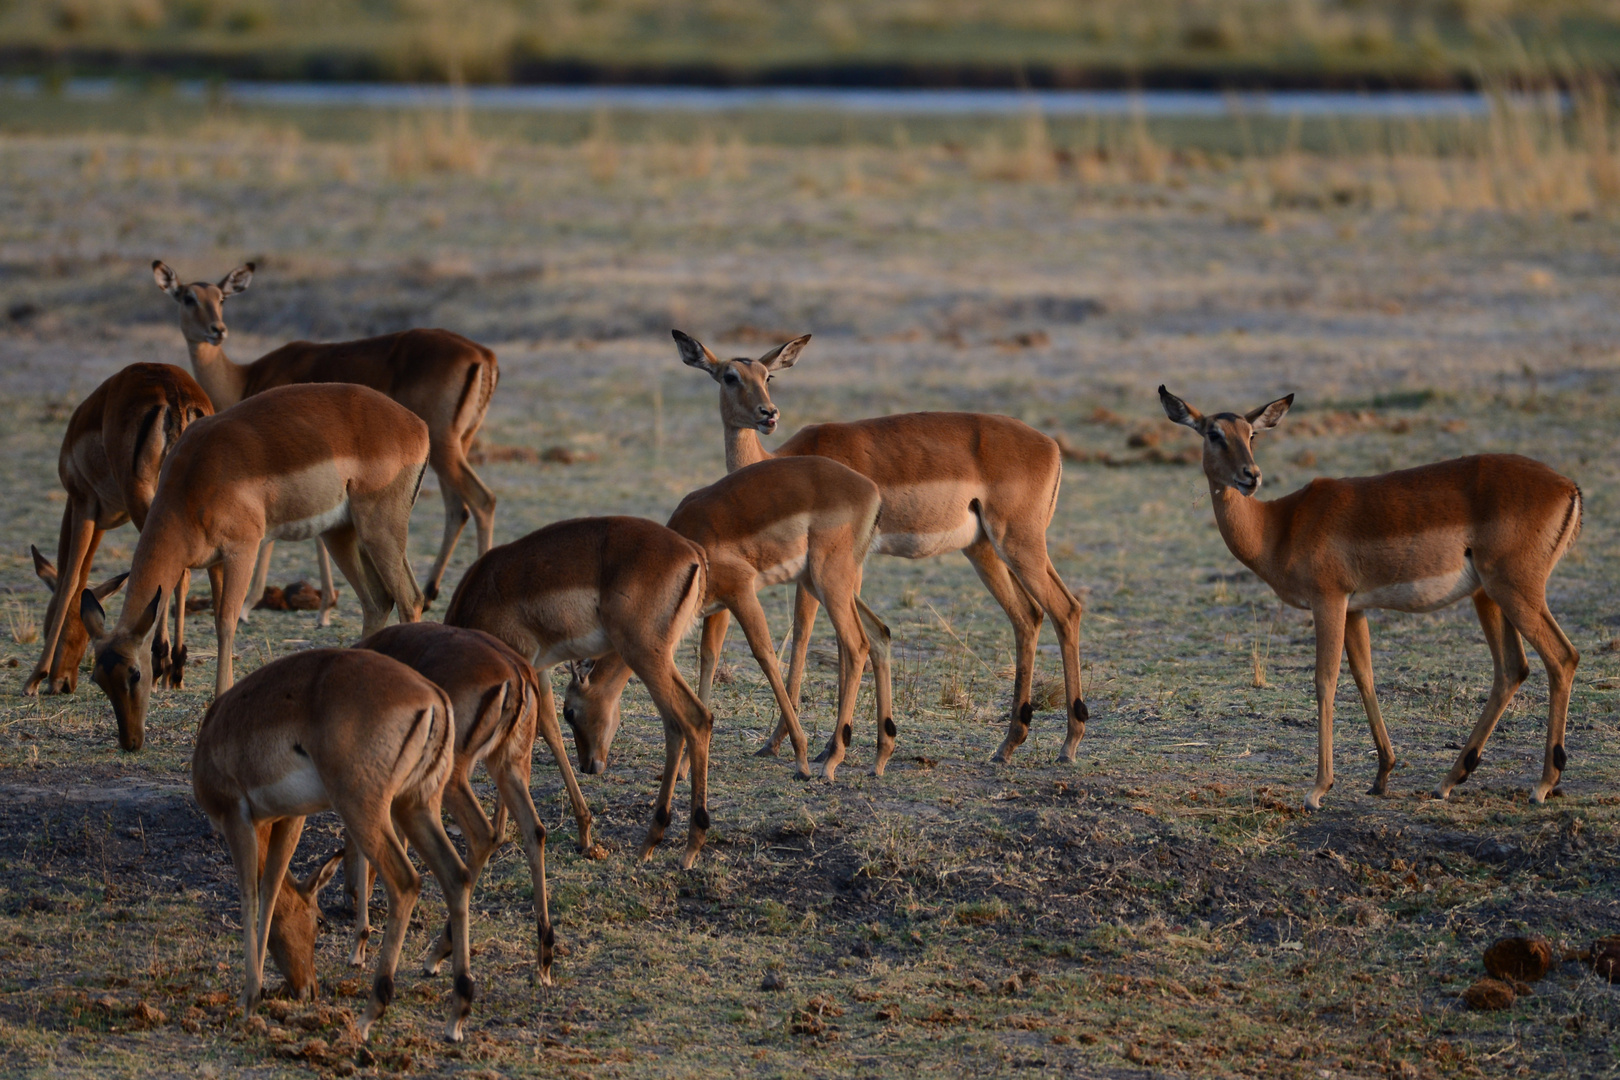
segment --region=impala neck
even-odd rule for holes
[[[188,340],[187,344],[192,368],[199,383],[208,395],[216,411],[221,411],[238,403],[243,397],[247,379],[247,367],[230,361],[221,346]]]
[[[1260,567],[1268,563],[1275,538],[1275,504],[1242,495],[1235,489],[1210,481],[1210,488],[1213,507],[1219,530],[1232,555],[1266,580],[1267,576]]]
[[[160,492],[148,513],[147,521],[138,539],[125,589],[125,600],[119,621],[120,629],[134,621],[162,589],[174,589],[184,571],[207,561],[206,554],[195,541],[203,541],[200,533],[193,534],[184,521],[178,521]]]
[[[728,473],[770,458],[772,454],[764,448],[757,431],[753,427],[743,428],[728,427],[726,431],[726,464]]]

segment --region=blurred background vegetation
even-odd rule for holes
[[[151,73],[249,78],[408,80],[466,79],[471,82],[589,81],[823,83],[876,85],[1187,86],[1474,86],[1491,77],[1571,69],[1612,71],[1620,59],[1620,0],[857,0],[0,0],[0,64],[8,72]]]

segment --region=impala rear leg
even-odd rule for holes
[[[893,719],[891,636],[889,627],[856,595],[855,604],[868,641],[876,694],[876,715],[878,730],[877,754],[871,775],[881,777],[895,748],[897,728]]]
[[[858,697],[860,683],[870,652],[868,642],[855,606],[853,589],[845,600],[841,582],[835,578],[831,583],[824,582],[821,594],[836,633],[839,647],[840,669],[837,721],[827,757],[823,766],[823,777],[831,782],[853,739],[853,716]],[[829,590],[836,599],[829,601]]]
[[[337,605],[337,599],[330,555],[322,537],[316,537],[315,541],[321,586],[320,607],[317,616],[317,626],[322,628],[330,626],[331,616]]]
[[[459,762],[443,791],[444,805],[462,831],[469,852],[465,865],[469,876],[469,887],[475,884],[488,860],[503,842],[507,815],[504,806],[498,806],[495,823],[491,822],[471,787],[468,775]],[[444,959],[450,956],[453,950],[453,931],[448,919],[436,942],[424,958],[423,974],[430,977],[437,974]]]
[[[645,861],[661,841],[670,822],[673,791],[683,752],[690,753],[692,813],[687,846],[681,860],[682,869],[691,869],[702,846],[710,823],[706,800],[709,746],[712,738],[712,715],[687,685],[669,656],[636,650],[634,644],[627,642],[629,653],[621,649],[621,656],[642,679],[664,722],[666,741],[666,764],[652,823],[638,856]]]
[[[1365,613],[1360,610],[1347,613],[1345,633],[1345,646],[1352,675],[1360,694],[1377,749],[1379,763],[1377,777],[1368,795],[1386,795],[1389,775],[1397,762],[1376,697],[1371,662],[1370,632]]]
[[[435,460],[432,465],[439,483],[445,510],[445,517],[441,546],[423,590],[427,604],[432,602],[438,597],[442,579],[459,538],[469,518],[475,521],[479,556],[486,553],[492,545],[496,498],[466,460],[458,442],[455,450],[444,460]]]
[[[1573,679],[1579,660],[1579,653],[1564,633],[1545,602],[1544,583],[1538,582],[1496,597],[1507,619],[1541,657],[1549,678],[1549,714],[1542,776],[1531,792],[1531,802],[1541,803],[1556,787],[1568,760],[1564,743],[1568,707]]]
[[[397,962],[411,915],[420,891],[420,877],[411,865],[405,851],[389,821],[357,807],[360,813],[342,813],[346,826],[368,862],[376,867],[382,877],[388,898],[388,916],[368,1007],[357,1028],[362,1041],[368,1040],[371,1028],[383,1014],[394,996]]]
[[[731,616],[729,609],[723,608],[705,617],[702,624],[699,649],[700,665],[698,695],[700,701],[707,707],[711,704],[713,680],[718,661],[729,627]],[[768,756],[763,747],[757,756]]]
[[[1010,720],[1007,735],[991,760],[1000,763],[1009,763],[1014,750],[1026,740],[1034,711],[1030,699],[1039,632],[1044,613],[1027,591],[1019,584],[987,538],[982,536],[963,550],[981,581],[1006,614],[1014,634],[1015,672]]]
[[[301,816],[275,820],[269,824],[265,863],[258,880],[258,919],[255,964],[255,982],[262,987],[263,971],[267,954],[269,936],[277,896],[305,824],[305,819]]]
[[[256,560],[252,573],[251,585],[248,589],[240,611],[239,620],[244,623],[249,622],[251,609],[263,598],[267,582],[270,563],[274,548],[275,541],[267,539],[262,541],[257,553]]]
[[[802,684],[807,665],[807,652],[819,603],[812,591],[801,582],[796,587],[791,651],[786,685],[789,700],[793,706],[795,719],[801,698]],[[788,736],[790,729],[788,715],[782,714],[769,741],[757,752],[755,756],[775,756],[783,739]],[[825,761],[825,750],[814,761]]]
[[[406,833],[439,884],[449,909],[449,925],[453,946],[451,955],[453,979],[451,1008],[444,1035],[446,1041],[454,1043],[463,1041],[462,1029],[476,993],[470,973],[469,908],[471,875],[455,850],[443,828],[437,799],[432,804],[396,808],[395,824]],[[396,923],[391,905],[384,950],[390,959],[388,967],[391,976],[400,946],[396,943],[391,954],[386,951]]]
[[[324,534],[323,538],[333,558],[354,590],[361,604],[363,616],[362,636],[368,636],[382,628],[394,603],[372,560],[366,557],[353,526],[342,526]]]
[[[1333,785],[1333,733],[1334,703],[1345,637],[1347,616],[1347,597],[1341,596],[1320,601],[1313,606],[1316,644],[1315,686],[1318,708],[1318,754],[1316,780],[1305,800],[1305,807],[1310,810],[1320,809],[1322,798]]]
[[[605,857],[606,852],[592,841],[592,815],[578,783],[571,761],[566,752],[557,718],[549,672],[539,672],[535,722],[539,733],[551,751],[561,773],[576,820],[579,852],[594,860]],[[532,745],[532,735],[523,745]]]
[[[1069,589],[1052,565],[1046,549],[1044,530],[1031,536],[1009,535],[1004,539],[999,550],[1016,580],[1050,619],[1057,636],[1063,665],[1067,706],[1067,732],[1057,760],[1064,763],[1073,762],[1089,716],[1089,710],[1084,700],[1079,657],[1080,628],[1083,611],[1082,603]]]
[[[795,707],[782,680],[770,632],[763,610],[750,582],[732,598],[735,605],[734,612],[756,660],[771,687],[781,714],[789,722],[789,733],[799,777],[806,780],[810,777],[806,738],[797,716]],[[705,632],[703,642],[706,650],[709,644],[709,634]]]
[[[75,503],[70,502],[64,513],[58,544],[57,583],[47,607],[45,632],[40,661],[24,686],[25,695],[38,695],[40,683],[48,679],[48,693],[69,693],[72,672],[65,671],[65,643],[70,635],[64,632],[69,619],[77,619],[77,599],[88,586],[91,564],[102,533],[92,517],[81,512]],[[75,669],[79,658],[75,657],[73,662]]]
[[[549,904],[545,862],[545,844],[547,832],[532,801],[529,785],[528,757],[519,760],[515,755],[511,763],[496,763],[491,774],[495,776],[503,805],[510,806],[521,836],[532,879],[532,900],[536,919],[538,980],[541,985],[553,985],[552,970],[555,935],[549,915]]]
[[[1494,599],[1480,589],[1472,597],[1493,662],[1493,682],[1485,707],[1451,769],[1435,790],[1435,797],[1444,799],[1478,767],[1485,743],[1504,712],[1529,674],[1528,662],[1519,633]]]
[[[259,998],[262,988],[262,965],[257,964],[260,919],[269,922],[270,912],[259,909],[258,833],[244,799],[237,806],[235,811],[218,822],[227,844],[237,873],[241,911],[241,928],[245,965],[245,983],[239,1001],[245,1016],[251,1013]]]

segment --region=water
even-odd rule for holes
[[[1485,116],[1490,110],[1486,94],[1459,92],[1374,92],[1294,91],[1227,93],[1211,91],[1132,91],[884,90],[836,88],[702,88],[667,86],[483,86],[455,89],[440,85],[183,81],[172,85],[172,93],[184,99],[212,98],[251,106],[336,106],[399,109],[448,106],[459,98],[474,110],[517,112],[588,112],[602,109],[647,112],[721,113],[746,109],[907,116],[1016,116],[1036,112],[1053,117],[1119,116],[1174,117],[1219,117],[1237,115],[1392,118]],[[49,91],[74,101],[110,100],[139,93],[131,84],[111,79],[73,79]],[[38,79],[0,80],[0,89],[24,97],[48,92]]]

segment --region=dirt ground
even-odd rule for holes
[[[1504,1012],[1473,1013],[1459,999],[1494,937],[1532,931],[1570,948],[1620,930],[1620,551],[1619,231],[1607,217],[1280,209],[1260,213],[1218,178],[1124,187],[985,179],[943,157],[917,173],[903,159],[761,148],[695,172],[679,148],[495,148],[478,175],[396,175],[318,146],[163,139],[0,139],[0,448],[13,494],[0,514],[0,1069],[22,1075],[877,1075],[906,1070],[954,1075],[1390,1077],[1615,1076],[1620,992],[1568,962]],[[633,686],[609,773],[581,778],[610,858],[579,856],[554,766],[537,750],[535,797],[549,825],[558,986],[535,988],[526,865],[509,845],[474,895],[477,1002],[464,1046],[437,1042],[448,986],[403,964],[397,1001],[364,1050],[351,1031],[370,978],[343,965],[350,917],[332,888],[315,1007],[271,1000],[244,1026],[234,1004],[242,978],[230,860],[189,795],[190,742],[212,686],[211,621],[199,614],[188,689],[155,696],[143,753],[117,752],[108,704],[86,677],[73,698],[22,698],[46,599],[26,551],[55,537],[62,504],[52,463],[71,407],[123,363],[185,360],[171,306],[148,275],[155,256],[195,279],[256,259],[254,286],[227,306],[238,361],[293,337],[340,338],[411,325],[451,326],[496,348],[503,376],[482,438],[500,540],[584,512],[667,516],[681,495],[724,471],[713,384],[677,362],[671,325],[737,356],[813,331],[805,358],[771,384],[787,432],[817,420],[946,407],[1006,412],[1065,439],[1073,451],[1049,542],[1055,565],[1086,603],[1082,652],[1092,718],[1076,764],[1059,766],[1061,673],[1049,630],[1038,661],[1045,707],[1010,767],[987,763],[1004,732],[1011,679],[1011,632],[964,559],[871,561],[864,596],[894,630],[899,751],[885,778],[865,776],[875,735],[864,696],[851,760],[834,784],[796,782],[788,762],[752,756],[776,717],[762,678],[734,633],[717,695],[710,842],[693,872],[676,870],[674,845],[633,862],[662,761],[662,733],[644,691]],[[1444,804],[1428,798],[1484,703],[1491,664],[1469,605],[1427,615],[1373,614],[1374,670],[1400,761],[1387,798],[1368,797],[1374,751],[1349,677],[1338,696],[1338,785],[1315,815],[1299,809],[1315,763],[1311,627],[1233,560],[1213,527],[1204,480],[1154,398],[1160,381],[1208,412],[1299,394],[1295,410],[1257,452],[1271,497],[1318,475],[1356,475],[1490,449],[1537,456],[1583,486],[1586,528],[1549,585],[1552,608],[1580,652],[1562,797],[1533,807],[1548,696],[1538,662],[1469,782]],[[239,636],[239,673],[301,646],[351,643],[361,620],[347,588],[334,627],[317,631],[310,613],[259,613]],[[824,741],[833,705],[831,633],[821,621],[806,696],[806,728]],[[425,571],[438,541],[440,503],[427,490],[413,519],[413,560]],[[314,820],[293,866],[301,872],[338,843],[335,821]],[[281,545],[272,582],[314,577],[310,545]],[[126,527],[103,542],[97,574],[127,568],[135,533]],[[442,901],[429,885],[405,957],[420,956]],[[773,630],[787,631],[788,593],[768,596]],[[449,580],[473,558],[464,539]]]

